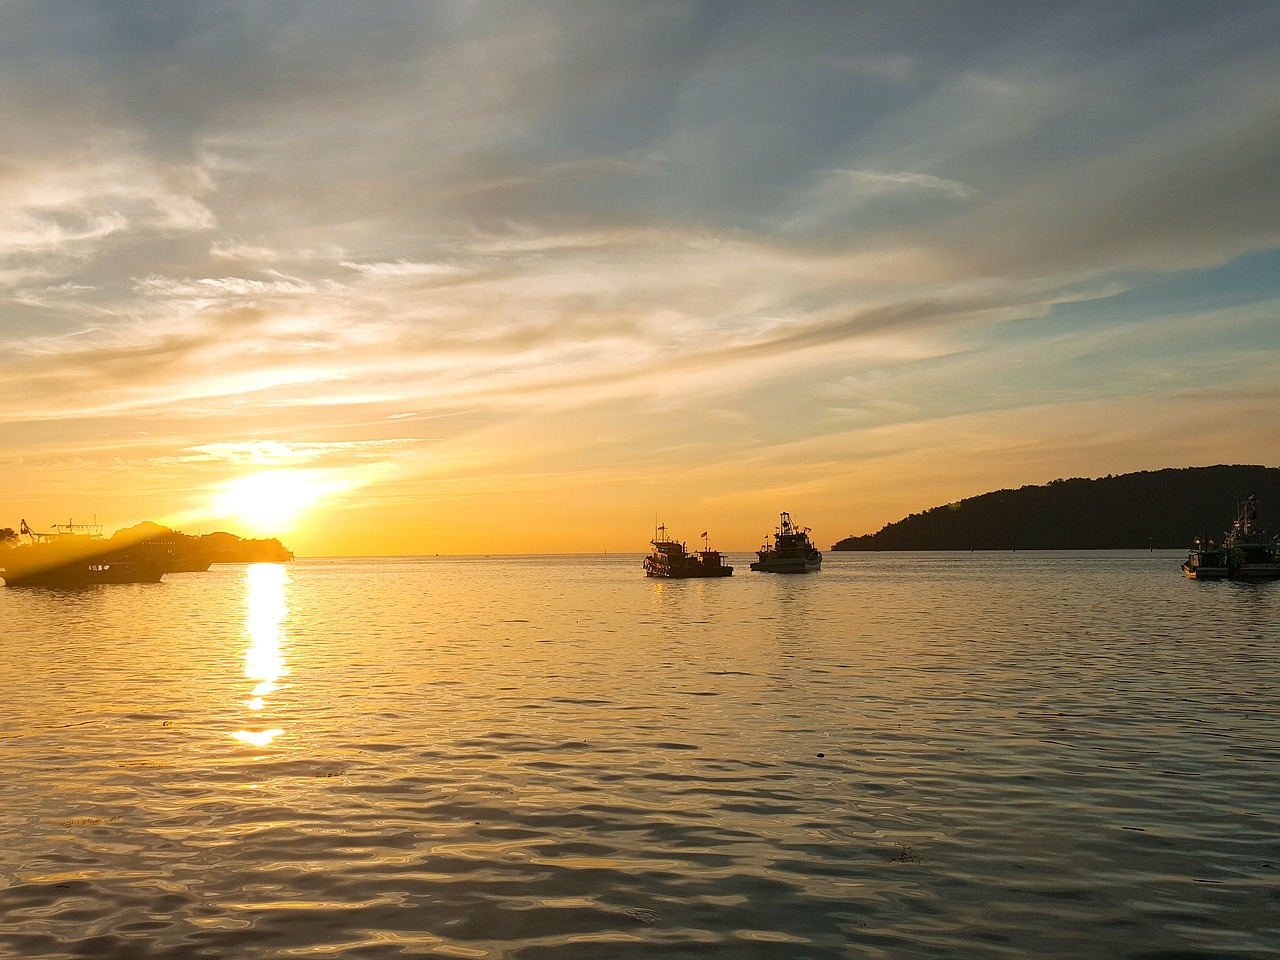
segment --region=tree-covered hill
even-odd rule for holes
[[[934,508],[887,525],[875,534],[846,538],[833,545],[832,550],[952,550],[1178,548],[1189,546],[1196,536],[1220,538],[1235,517],[1238,504],[1251,495],[1256,496],[1263,528],[1280,531],[1280,468],[1246,465],[1220,465],[1133,473],[1096,479],[1059,479],[1048,484],[996,491]]]
[[[131,527],[116,531],[111,539],[128,544],[149,543],[156,547],[163,547],[172,555],[198,562],[217,563],[252,562],[285,562],[293,559],[295,555],[277,539],[247,539],[225,532],[219,532],[195,536],[187,535],[151,521],[144,521]]]

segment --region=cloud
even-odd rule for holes
[[[920,173],[905,172],[883,173],[867,170],[831,170],[826,175],[834,193],[847,191],[849,195],[856,197],[896,191],[920,191],[936,193],[955,200],[966,200],[976,195],[974,188],[960,182]]]
[[[93,291],[105,291],[119,280],[99,270],[112,255],[130,256],[128,251],[147,248],[149,244],[199,234],[212,228],[216,219],[200,197],[211,188],[201,168],[190,164],[174,165],[138,154],[124,144],[109,139],[65,154],[30,158],[12,157],[0,167],[0,292],[11,289],[16,302],[29,309],[61,309],[67,304],[66,296],[50,296],[51,291],[78,291],[81,306],[94,303]],[[0,313],[0,342],[13,319]],[[43,283],[46,293],[33,293],[30,286]],[[70,313],[54,321],[65,326]]]
[[[197,445],[190,448],[190,452],[177,459],[186,462],[209,461],[267,466],[293,466],[303,464],[325,464],[331,461],[351,462],[373,460],[380,461],[421,447],[433,441],[421,438],[392,438],[373,440],[313,441],[308,442],[264,440],[229,441]]]
[[[394,262],[370,262],[360,263],[349,261],[342,261],[340,265],[358,272],[362,277],[376,281],[397,280],[420,280],[447,279],[461,276],[465,271],[457,264],[412,262],[401,259]]]
[[[101,289],[97,286],[68,282],[56,285],[44,287],[40,289],[23,289],[15,290],[11,297],[14,303],[23,306],[44,308],[57,304],[64,304],[69,300],[87,294],[91,294]]]

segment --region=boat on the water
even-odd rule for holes
[[[1231,580],[1280,579],[1280,537],[1268,533],[1259,526],[1256,499],[1251,495],[1240,507],[1236,518],[1224,541]]]
[[[1236,518],[1220,546],[1210,540],[1205,543],[1198,538],[1181,566],[1186,576],[1193,579],[1259,580],[1280,579],[1280,536],[1269,534],[1259,526],[1256,498],[1250,495],[1239,507]]]
[[[23,519],[19,528],[28,541],[0,552],[0,573],[6,586],[80,587],[101,584],[143,583],[159,582],[168,568],[162,557],[124,548],[101,536],[101,527],[95,524],[57,524],[51,533],[37,533]]]
[[[1193,547],[1189,550],[1187,558],[1181,565],[1186,577],[1193,579],[1224,579],[1230,576],[1226,552],[1211,539],[1196,538]]]
[[[772,544],[768,537],[757,553],[758,560],[750,564],[751,571],[781,573],[805,573],[819,571],[822,561],[822,555],[809,538],[809,528],[800,526],[793,521],[788,512],[781,512],[779,525],[772,536]]]
[[[704,549],[691,553],[687,551],[685,543],[668,537],[665,525],[657,527],[654,538],[650,541],[652,548],[650,555],[644,559],[643,564],[646,575],[650,577],[678,579],[693,578],[726,577],[732,575],[734,567],[724,564],[719,551],[711,550],[707,545],[707,534],[703,533]]]

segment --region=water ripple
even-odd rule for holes
[[[8,704],[2,728],[8,775],[0,785],[0,957],[354,957],[595,958],[668,957],[1223,958],[1276,956],[1280,946],[1274,889],[1280,866],[1280,810],[1274,802],[1280,708],[1274,635],[1280,585],[1199,585],[1177,576],[1176,559],[1151,554],[835,556],[818,576],[659,584],[637,577],[634,557],[294,563],[283,577],[252,582],[234,565],[136,590],[103,588],[63,597],[37,591],[0,593],[0,622],[21,639],[0,668]]]

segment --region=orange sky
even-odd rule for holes
[[[33,3],[14,10],[2,41],[0,104],[8,132],[0,156],[0,526],[94,520],[111,530],[151,518],[187,531],[279,536],[300,555],[644,551],[656,519],[690,542],[706,529],[721,550],[752,550],[787,509],[825,546],[927,508],[997,488],[1161,467],[1280,461],[1274,418],[1280,359],[1279,19],[1275,5],[1109,11],[1058,5],[934,10],[927,27],[896,4],[781,6],[741,4],[385,5],[361,11],[323,0],[301,14],[292,7],[174,4],[137,16],[108,1],[72,18]]]

